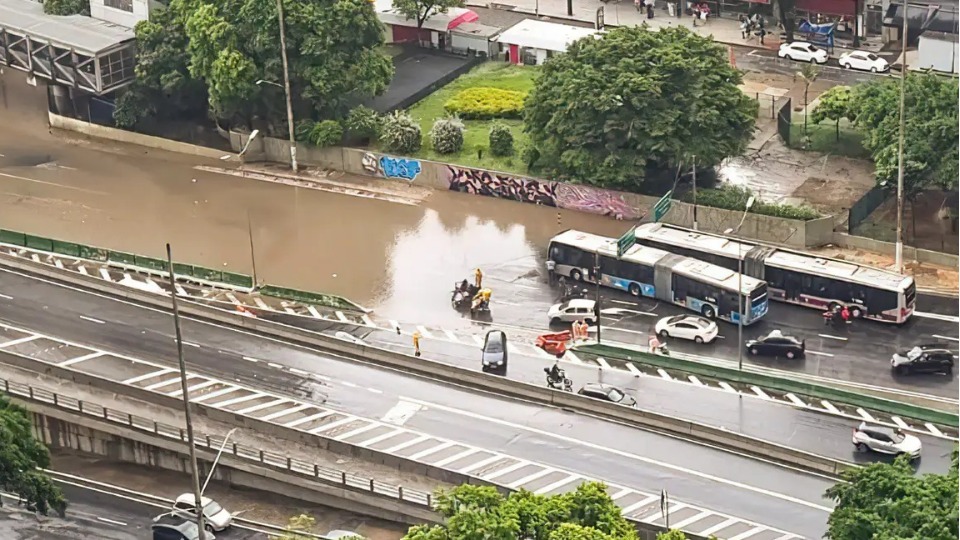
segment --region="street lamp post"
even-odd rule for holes
[[[242,158],[249,148],[253,140],[259,135],[259,129],[254,129],[248,136],[246,142],[242,148],[241,151],[236,154],[225,154],[218,159],[225,161],[230,160],[235,156],[239,158]]]
[[[907,70],[907,56],[908,24],[907,12],[909,0],[903,0],[901,48],[902,58],[900,81],[899,112],[898,166],[897,185],[897,209],[895,266],[898,273],[903,273],[903,240],[904,170],[905,118],[905,82]]]
[[[738,242],[738,326],[738,370],[742,372],[743,360],[743,322],[745,307],[745,303],[742,290],[742,283],[743,265],[742,242]],[[745,206],[743,214],[739,223],[736,228],[729,228],[724,231],[724,234],[738,234],[740,229],[743,225],[747,214],[755,201],[754,197],[750,196]]]
[[[239,428],[234,427],[230,430],[224,438],[206,479],[200,490],[200,495],[202,496],[208,484],[211,479],[226,445],[230,438]]]

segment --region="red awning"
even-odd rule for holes
[[[461,12],[451,19],[447,26],[447,30],[452,30],[463,24],[477,21],[479,18],[478,14],[468,9],[463,9]]]
[[[796,0],[796,10],[802,12],[815,13],[827,15],[847,16],[853,17],[856,13],[857,0]]]

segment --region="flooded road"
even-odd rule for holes
[[[7,72],[2,88],[7,105],[0,112],[8,127],[0,133],[0,227],[161,258],[167,241],[171,243],[178,261],[251,274],[250,230],[259,281],[343,295],[394,319],[445,322],[458,316],[448,306],[451,287],[478,266],[488,273],[496,297],[499,283],[518,279],[542,269],[542,254],[550,237],[563,229],[576,228],[616,236],[630,225],[603,217],[437,190],[416,206],[328,193],[195,170],[194,165],[212,165],[215,161],[113,143],[90,142],[72,134],[47,132],[43,92],[22,84],[17,73]],[[508,289],[501,289],[503,301]]]

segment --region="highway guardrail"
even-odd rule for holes
[[[660,355],[629,349],[600,344],[579,345],[574,350],[606,358],[613,358],[668,369],[672,369],[695,375],[705,376],[748,385],[752,385],[863,407],[902,417],[911,418],[936,424],[957,427],[960,422],[958,415],[865,394],[852,392],[829,386],[816,384],[810,382],[771,376],[766,374],[706,364],[673,356]]]
[[[392,351],[331,338],[311,331],[190,302],[182,302],[181,313],[226,324],[324,351],[332,351],[425,378],[447,382],[485,392],[490,392],[544,405],[564,408],[641,428],[669,433],[757,458],[836,477],[842,472],[857,466],[847,462],[814,454],[705,424],[681,419],[651,411],[623,406],[460,367],[434,362],[426,362],[421,358]],[[131,289],[119,289],[94,279],[27,260],[0,256],[0,263],[76,285],[166,309],[170,306],[167,297]]]
[[[67,257],[124,268],[131,271],[151,274],[167,277],[167,261],[135,254],[27,234],[19,231],[0,229],[0,243],[46,253],[51,255]],[[252,277],[245,274],[174,262],[174,273],[177,278],[222,289],[252,291],[255,287]],[[257,288],[261,295],[337,309],[347,310],[366,311],[362,307],[343,297],[266,284]]]
[[[288,457],[277,453],[229,442],[224,449],[224,455],[296,476],[301,479],[323,483],[399,501],[432,512],[432,494],[382,482],[373,478],[366,477]],[[184,428],[163,424],[151,419],[138,416],[28,385],[0,378],[0,386],[5,394],[26,401],[51,405],[56,408],[117,425],[143,433],[187,444],[187,436]],[[224,442],[223,438],[200,434],[195,434],[195,447],[216,454]]]

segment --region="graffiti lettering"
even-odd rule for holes
[[[361,164],[364,170],[371,175],[380,176],[381,174],[379,166],[379,162],[377,158],[374,154],[368,152],[363,155],[361,160]]]
[[[421,171],[421,165],[419,161],[415,160],[382,156],[379,161],[381,170],[384,176],[388,178],[401,178],[412,182]]]
[[[618,219],[638,220],[642,218],[642,213],[635,207],[628,203],[620,193],[595,187],[523,178],[481,170],[448,166],[449,182],[449,190],[542,205],[550,206],[609,216]]]

